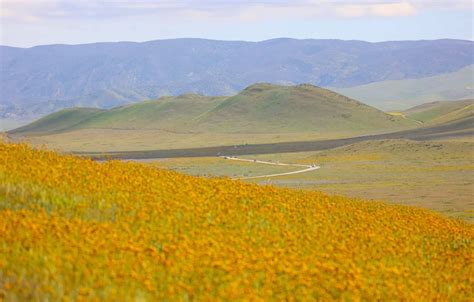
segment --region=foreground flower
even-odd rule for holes
[[[386,300],[470,300],[474,291],[473,226],[460,221],[451,220],[426,210],[329,196],[318,192],[306,192],[260,186],[224,179],[197,178],[133,163],[113,162],[100,163],[47,151],[34,150],[25,145],[0,143],[0,298],[24,300],[88,299],[107,300],[216,300],[248,299],[253,300],[355,300],[359,298]]]

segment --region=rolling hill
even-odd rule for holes
[[[94,108],[73,108],[69,109],[65,109],[58,112],[53,113],[27,125],[16,129],[10,132],[13,133],[27,133],[30,135],[37,135],[46,134],[64,131],[68,129],[72,126],[84,121],[95,116],[104,111],[105,110]]]
[[[427,102],[452,100],[474,98],[474,65],[470,65],[457,71],[444,74],[416,79],[393,80],[383,81],[347,88],[330,88],[349,97],[354,98],[377,108],[385,110],[403,110],[413,106],[419,105]]]
[[[64,110],[45,117],[29,125],[10,131],[10,134],[21,135],[41,135],[88,129],[125,129],[129,130],[156,129],[177,133],[291,133],[314,132],[334,133],[339,132],[372,132],[389,131],[417,126],[415,122],[399,117],[390,115],[331,91],[310,85],[280,86],[269,84],[253,84],[234,97],[208,97],[192,94],[175,97],[163,97],[157,100],[138,103],[106,110],[101,110],[78,108]]]
[[[75,45],[49,45],[26,48],[0,46],[1,61],[0,76],[0,118],[36,116],[75,106],[108,108],[167,95],[177,95],[190,92],[208,95],[232,95],[249,85],[258,82],[268,82],[278,84],[294,84],[307,83],[327,87],[348,87],[389,80],[416,79],[455,71],[474,63],[472,53],[474,42],[459,40],[403,41],[372,43],[359,41],[325,40],[298,40],[285,38],[259,42],[221,41],[193,39],[160,40],[140,43],[124,42]]]
[[[390,130],[413,126],[411,122],[388,115],[376,109],[326,89],[316,87],[311,85],[286,86],[278,86],[270,84],[257,84],[248,87],[236,96],[230,97],[224,101],[215,108],[199,118],[199,128],[204,129],[223,129],[229,132],[272,132],[276,133],[287,132],[305,132],[318,131],[322,132],[361,131]]]
[[[402,112],[406,117],[423,122],[423,123],[434,124],[445,123],[463,119],[474,116],[474,99],[467,99],[469,100],[449,101],[442,101],[429,103],[414,107]]]

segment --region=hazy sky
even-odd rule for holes
[[[473,39],[473,0],[358,0],[354,1],[342,0],[266,0],[262,1],[232,0],[223,1],[213,0],[194,1],[142,0],[0,0],[0,43],[4,45],[27,47],[36,45],[61,43],[74,44],[104,41],[141,41],[172,38],[193,37],[227,40],[243,40],[256,41],[280,37],[353,39],[371,41],[432,39],[444,38]]]

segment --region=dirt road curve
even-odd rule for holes
[[[320,168],[320,166],[312,165],[293,164],[285,163],[276,163],[264,161],[257,160],[245,159],[234,157],[220,156],[223,158],[227,160],[231,160],[249,162],[260,164],[266,164],[268,165],[283,166],[304,167],[304,169],[299,170],[290,172],[274,174],[270,174],[257,176],[244,177],[234,178],[236,179],[245,180],[245,179],[268,178],[272,177],[290,175],[308,172],[316,170]]]

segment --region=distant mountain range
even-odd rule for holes
[[[166,95],[177,95],[185,93],[197,93],[210,96],[223,95],[232,95],[251,84],[261,82],[288,85],[307,83],[325,87],[344,88],[391,80],[419,79],[454,72],[474,63],[474,45],[472,41],[454,40],[408,41],[372,43],[359,41],[325,40],[299,40],[283,38],[258,42],[224,41],[193,39],[160,40],[140,43],[126,42],[73,45],[53,45],[39,46],[25,49],[5,46],[0,46],[0,117],[19,117],[38,116],[64,108],[80,106],[107,108]]]

